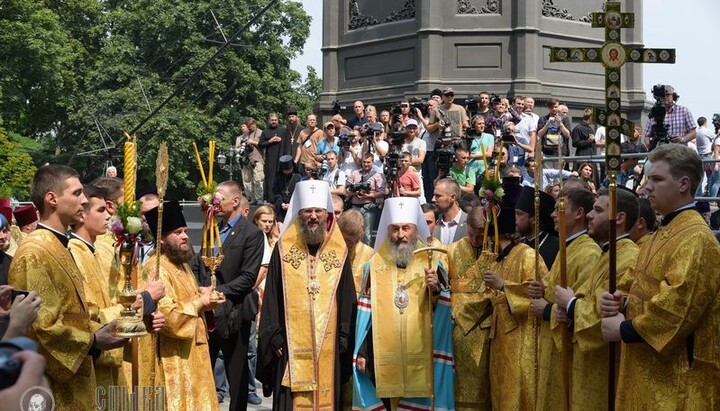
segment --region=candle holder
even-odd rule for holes
[[[120,262],[123,269],[125,280],[124,286],[118,297],[118,301],[124,308],[121,313],[112,332],[113,335],[120,338],[131,338],[144,336],[148,334],[142,318],[137,316],[136,310],[132,308],[137,298],[137,294],[132,285],[132,262],[134,249],[133,242],[129,239],[123,241],[120,247]]]
[[[216,290],[216,277],[215,272],[222,263],[225,257],[221,254],[217,256],[210,256],[202,255],[201,260],[206,267],[210,270],[211,276],[210,275],[212,293],[210,298],[212,302],[222,303],[227,299],[223,293]]]

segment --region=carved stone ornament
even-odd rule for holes
[[[377,25],[382,23],[386,23],[407,20],[415,19],[415,0],[406,0],[402,8],[399,10],[392,11],[383,21],[370,15],[365,15],[360,11],[360,7],[357,0],[350,0],[349,9],[349,19],[348,30],[355,30],[361,28]]]
[[[500,14],[500,0],[486,0],[486,5],[479,8],[475,7],[469,0],[457,0],[457,14]]]
[[[561,8],[555,5],[553,0],[542,0],[542,15],[546,17],[556,18],[568,20],[575,20],[586,23],[590,24],[592,21],[591,11],[586,15],[576,19],[566,8]],[[605,4],[603,1],[602,10],[603,12],[605,9]]]

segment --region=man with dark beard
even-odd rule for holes
[[[213,298],[213,289],[209,287],[199,287],[189,264],[194,256],[181,206],[177,201],[166,201],[164,205],[164,211],[162,217],[162,235],[159,242],[162,254],[153,253],[144,266],[151,271],[155,271],[156,259],[160,257],[160,270],[157,276],[165,284],[165,295],[158,303],[158,310],[165,316],[165,324],[159,333],[158,350],[165,383],[165,403],[174,410],[183,411],[209,410],[213,411],[220,410],[213,382],[213,369],[211,365],[208,343],[208,331],[204,313],[218,307],[218,300]],[[152,232],[156,234],[158,226],[158,208],[152,208],[145,215]]]
[[[268,114],[268,121],[267,128],[263,130],[258,144],[261,149],[265,150],[265,161],[264,166],[265,184],[263,190],[266,202],[273,202],[274,199],[273,190],[275,184],[276,176],[280,169],[279,159],[285,155],[293,156],[298,145],[291,139],[288,129],[279,125],[278,115],[274,113]]]
[[[352,325],[356,300],[351,261],[347,258],[347,246],[334,219],[332,199],[327,181],[307,180],[297,184],[288,208],[281,235],[273,251],[267,275],[259,330],[257,377],[263,384],[264,391],[273,390],[273,410],[311,409],[320,410],[341,410],[341,384],[350,377]]]
[[[444,352],[449,357],[447,363],[452,363],[452,335],[449,326],[445,335],[448,347],[439,348],[436,332],[442,329],[437,313],[433,314],[435,303],[434,295],[442,290],[436,307],[446,310],[448,324],[450,315],[445,268],[448,261],[438,259],[439,253],[433,253],[430,265],[426,253],[415,255],[415,251],[425,245],[430,234],[418,198],[396,197],[385,200],[375,245],[375,253],[368,263],[360,298],[356,333],[357,371],[354,375],[356,397],[362,398],[361,403],[353,402],[353,408],[375,409],[384,405],[387,410],[402,409],[425,409],[433,405],[431,399],[434,395],[437,409],[454,408],[440,402],[452,397],[452,385],[434,384],[434,373],[441,374],[442,370],[436,365],[434,370],[433,351]],[[449,388],[449,395],[437,395],[440,388]],[[439,282],[439,272],[442,277],[442,287]]]

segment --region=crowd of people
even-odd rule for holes
[[[158,193],[147,189],[126,200],[122,180],[105,176],[83,185],[75,169],[49,164],[38,169],[31,186],[32,205],[12,209],[8,200],[0,204],[0,330],[9,347],[21,335],[36,342],[37,351],[18,348],[14,358],[22,364],[18,378],[0,390],[0,409],[17,409],[28,388],[39,386],[51,391],[58,410],[108,409],[116,401],[137,402],[138,409],[213,410],[229,395],[231,410],[242,410],[272,395],[273,410],[403,409],[522,410],[607,409],[611,400],[618,409],[713,409],[720,400],[720,358],[715,340],[720,319],[720,244],[709,227],[709,205],[694,201],[699,192],[717,195],[717,164],[719,142],[702,117],[695,123],[687,110],[678,108],[672,88],[665,99],[670,142],[657,144],[639,128],[622,145],[628,153],[647,152],[647,161],[624,159],[616,191],[616,219],[611,219],[611,193],[601,171],[593,162],[576,161],[572,168],[550,162],[536,168],[535,152],[553,156],[572,145],[577,156],[602,154],[604,135],[586,110],[581,124],[572,127],[566,107],[550,98],[547,116],[535,115],[533,98],[504,99],[481,92],[475,111],[454,103],[453,89],[435,90],[425,104],[407,100],[385,112],[355,101],[351,120],[336,114],[320,128],[312,113],[302,125],[292,109],[283,127],[274,113],[262,131],[253,118],[244,122],[235,147],[243,165],[242,182],[223,181],[213,194],[223,260],[215,272],[216,284],[190,243],[187,224],[179,201],[165,201],[160,214]],[[162,234],[140,250],[136,310],[152,337],[139,338],[135,360],[131,343],[112,332],[124,308],[119,297],[124,281],[108,221],[136,199],[150,232]],[[617,275],[617,291],[608,293],[611,271]],[[608,399],[612,380],[616,395]]]

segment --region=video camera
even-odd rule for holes
[[[339,100],[335,100],[332,104],[332,109],[333,115],[340,114],[342,111],[347,110],[347,107],[340,104]]]
[[[668,91],[672,92],[674,99],[676,95],[673,88],[658,84],[653,87],[652,94],[656,101],[649,113],[649,118],[653,119],[655,122],[651,129],[651,145],[650,150],[662,144],[669,144],[671,141],[667,128],[664,123],[666,112],[664,105],[665,96]]]
[[[371,189],[370,183],[369,181],[365,181],[365,182],[354,183],[350,183],[346,184],[346,190],[353,193],[366,192],[370,193]]]
[[[501,103],[502,99],[498,94],[494,93],[490,95],[490,104],[493,106],[497,104]]]
[[[413,98],[409,100],[410,109],[409,116],[413,117],[417,116],[416,115],[415,109],[419,109],[423,116],[425,117],[429,116],[429,104],[427,100],[428,99]]]
[[[720,129],[720,114],[718,113],[714,113],[712,119],[712,124],[714,125],[716,134],[717,134]]]
[[[341,134],[337,137],[337,144],[340,149],[349,149],[352,145],[352,141],[354,137],[353,135]]]

